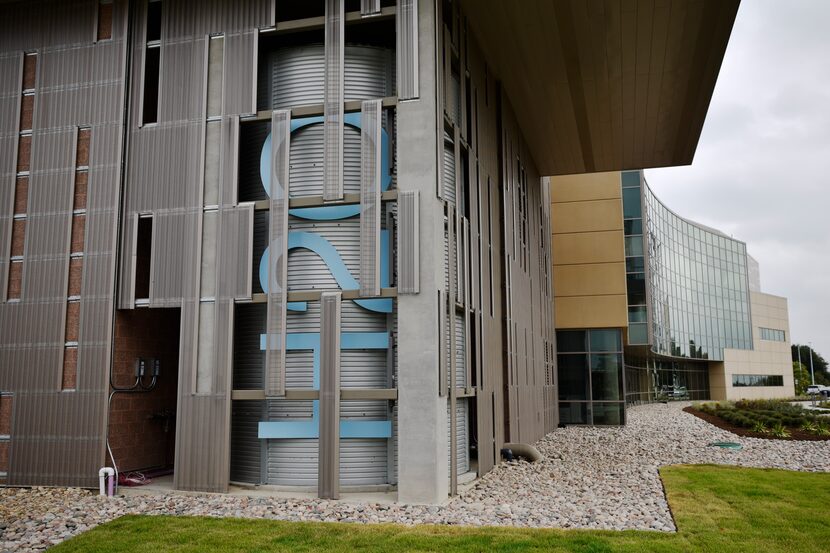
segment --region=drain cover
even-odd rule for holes
[[[743,446],[741,444],[734,442],[713,442],[707,445],[717,447],[728,449],[740,450]]]

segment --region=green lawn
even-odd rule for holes
[[[332,552],[357,550],[365,552],[409,551],[464,552],[565,551],[595,552],[622,551],[785,552],[813,552],[830,550],[830,512],[825,506],[830,504],[830,475],[704,465],[665,467],[661,472],[679,531],[675,534],[634,531],[577,531],[425,526],[413,527],[325,523],[294,523],[274,521],[161,516],[127,516],[96,528],[49,550],[58,553],[81,552],[104,552],[157,553],[161,552],[250,551]]]

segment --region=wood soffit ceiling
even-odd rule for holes
[[[686,165],[692,162],[740,0],[524,0],[517,2],[498,0],[461,0],[469,26],[503,84],[542,175],[554,175]]]

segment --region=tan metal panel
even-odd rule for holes
[[[288,218],[290,127],[290,110],[277,110],[272,113],[271,136],[271,154],[272,166],[270,178],[269,243],[267,335],[265,367],[265,388],[267,396],[282,396],[285,392],[285,354],[286,308],[288,284],[287,259]]]
[[[324,292],[321,298],[320,377],[318,491],[318,497],[329,499],[338,499],[340,484],[340,437],[339,433],[340,419],[340,342],[341,294],[337,292]]]
[[[362,102],[361,115],[361,195],[360,228],[360,294],[368,296],[376,296],[380,294],[380,233],[382,204],[381,203],[381,100],[367,100]]]
[[[343,196],[343,151],[344,111],[344,46],[345,32],[344,27],[345,19],[344,12],[345,0],[325,0],[325,86],[324,109],[324,171],[323,194],[324,200],[340,200]]]

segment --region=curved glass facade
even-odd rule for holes
[[[717,231],[681,218],[661,203],[643,179],[641,190],[643,195],[645,255],[647,274],[646,282],[651,323],[649,342],[653,352],[662,355],[695,359],[723,360],[723,348],[752,349],[752,336],[748,279],[746,245]]]

